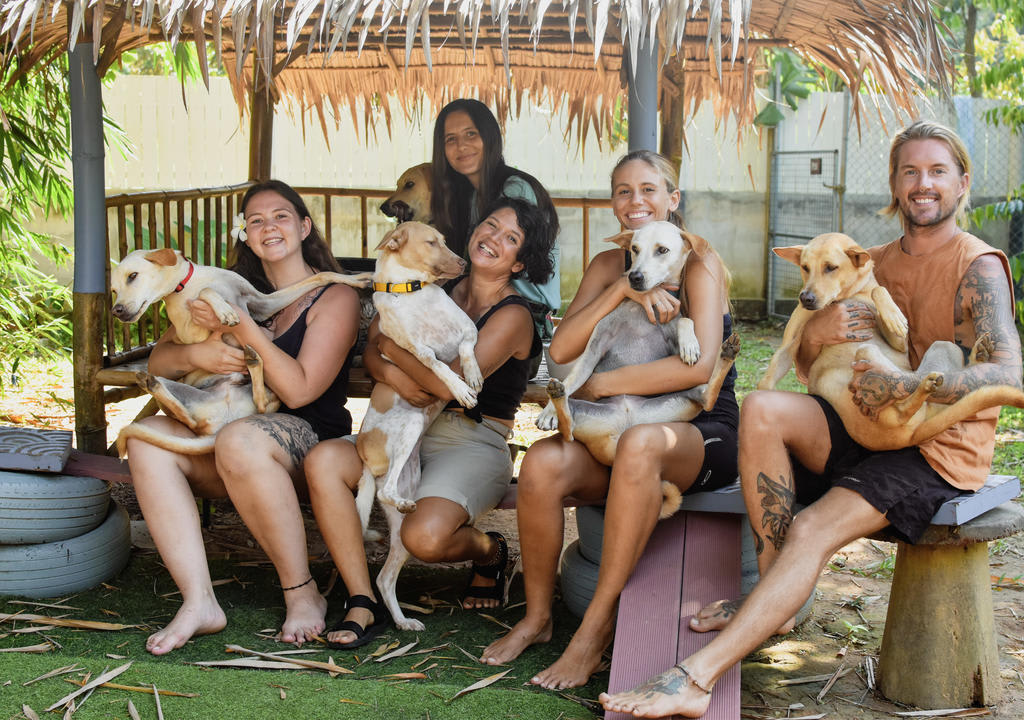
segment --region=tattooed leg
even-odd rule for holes
[[[759,556],[764,550],[764,540],[768,541],[777,553],[781,549],[786,534],[792,522],[795,499],[792,479],[781,475],[777,482],[761,471],[757,477],[757,490],[761,498],[762,515],[760,521],[760,531],[755,527],[755,550]]]
[[[632,690],[616,694],[602,693],[598,698],[606,710],[617,712],[630,713],[638,717],[663,717],[675,715],[681,715],[685,717],[699,717],[704,714],[710,703],[710,685],[699,681],[689,667],[679,664],[656,676],[644,684]]]
[[[235,507],[259,544],[274,564],[282,588],[294,588],[284,593],[286,616],[280,635],[280,640],[298,645],[317,636],[323,631],[326,603],[311,580],[303,520],[299,506],[299,492],[305,495],[305,482],[301,474],[302,460],[317,441],[315,433],[304,420],[282,414],[252,416],[229,425],[218,434],[215,455],[217,467]]]

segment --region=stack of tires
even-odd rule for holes
[[[13,595],[33,598],[52,597],[88,589],[116,575],[128,562],[131,544],[129,519],[124,509],[110,500],[108,484],[95,478],[5,471],[0,471],[0,595]]]

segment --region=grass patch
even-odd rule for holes
[[[168,621],[178,607],[179,596],[161,597],[175,588],[154,553],[135,551],[128,568],[106,586],[83,593],[65,601],[80,610],[62,611],[0,601],[0,612],[60,613],[75,618],[142,625],[125,631],[101,632],[57,628],[40,633],[2,635],[15,627],[31,627],[30,622],[0,625],[0,649],[33,645],[51,637],[60,647],[44,654],[3,653],[0,669],[0,717],[20,717],[23,703],[39,713],[75,688],[65,678],[79,678],[78,673],[48,679],[24,688],[22,684],[56,668],[76,663],[94,676],[131,660],[135,663],[113,682],[200,694],[194,698],[161,697],[162,710],[168,718],[264,718],[278,716],[304,718],[408,718],[453,719],[557,718],[590,720],[594,715],[583,703],[528,685],[529,678],[555,660],[578,622],[558,604],[553,642],[533,649],[510,666],[494,668],[473,662],[459,647],[474,656],[505,630],[477,613],[464,612],[453,606],[466,571],[407,566],[400,579],[398,597],[414,602],[423,597],[446,601],[431,615],[422,617],[428,628],[424,633],[405,633],[392,629],[381,637],[381,643],[419,641],[413,651],[448,644],[416,668],[428,655],[406,655],[380,664],[368,658],[377,642],[352,653],[321,650],[300,658],[325,661],[329,658],[356,673],[333,678],[319,671],[271,671],[197,667],[189,662],[237,658],[224,652],[227,643],[269,653],[293,648],[259,636],[259,630],[279,627],[285,612],[271,567],[236,566],[230,559],[211,559],[213,578],[235,577],[237,581],[217,588],[218,597],[228,616],[229,626],[219,634],[194,639],[181,649],[156,659],[143,648],[148,634]],[[130,698],[144,719],[157,717],[152,695],[100,687],[76,714],[75,718],[128,718],[127,703]],[[459,690],[511,666],[511,672],[495,684],[451,701]],[[607,686],[607,670],[571,695],[593,701]],[[340,620],[343,593],[337,589],[329,598],[328,624]],[[523,613],[522,606],[489,614],[507,624],[513,624]],[[417,671],[427,673],[427,680],[399,681],[387,675]],[[321,564],[313,572],[323,585],[329,565]],[[523,597],[519,586],[513,597]]]

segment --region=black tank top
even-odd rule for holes
[[[321,441],[350,434],[352,427],[351,415],[345,406],[347,398],[347,385],[353,354],[352,349],[335,379],[319,398],[300,408],[289,408],[282,405],[279,412],[302,418],[308,422]],[[323,287],[317,294],[309,305],[283,334],[272,340],[276,346],[293,358],[297,358],[302,345],[307,328],[306,318],[310,308],[317,302],[327,287]]]
[[[465,415],[480,422],[484,415],[505,420],[513,420],[517,409],[525,392],[532,367],[531,359],[542,351],[542,343],[534,325],[531,349],[528,358],[521,360],[510,356],[506,362],[485,379],[483,387],[478,395],[478,402],[474,408],[465,410]],[[488,310],[476,323],[477,330],[482,329],[486,322],[497,310],[508,305],[519,305],[529,310],[529,304],[522,296],[511,295],[502,299]],[[454,401],[448,404],[447,408],[460,408],[459,404]]]

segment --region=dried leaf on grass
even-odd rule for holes
[[[369,703],[354,700],[345,698],[340,698],[338,703],[352,704],[356,705],[369,706]]]
[[[30,707],[26,704],[22,704],[22,711],[25,716],[27,720],[40,720],[38,714]]]
[[[129,698],[127,708],[131,720],[142,720],[137,710],[131,700]]]
[[[299,669],[300,668],[292,663],[281,661],[273,661],[250,658],[237,658],[237,659],[217,661],[197,661],[189,664],[207,667],[232,667],[250,669],[289,670]]]
[[[302,667],[330,672],[349,674],[353,674],[353,671],[335,664],[309,660],[305,660],[255,651],[235,645],[226,645],[226,651],[249,655],[269,660],[277,661],[281,661]]]
[[[139,625],[129,624],[109,623],[105,622],[51,617],[24,613],[16,613],[12,614],[0,614],[0,622],[11,620],[22,620],[35,623],[49,624],[49,625],[79,629],[109,631],[116,631],[137,628]]]
[[[494,674],[484,678],[461,690],[454,695],[451,699],[452,702],[459,697],[469,693],[489,686],[497,682],[506,676],[512,670],[511,668],[500,673]]]
[[[70,606],[60,604],[53,604],[41,603],[37,601],[19,600],[9,600],[5,603],[13,605],[30,605],[34,607],[42,607],[65,610],[80,610],[83,608]]]
[[[107,688],[149,694],[154,694],[155,687],[137,686],[131,686],[107,682],[103,682],[98,686]],[[185,693],[167,690],[158,690],[159,694],[164,696],[183,697],[190,698],[199,697],[199,693]],[[66,678],[65,681],[82,687],[86,684],[85,680],[80,681],[70,678]]]
[[[805,684],[826,681],[833,677],[834,673],[824,674],[800,677],[796,678],[779,680],[776,684],[783,686]],[[842,677],[852,671],[852,668],[844,668],[838,677]]]
[[[893,713],[895,716],[906,717],[931,718],[936,717],[969,717],[990,715],[991,711],[986,708],[956,708],[954,709],[924,710],[920,711],[897,712]]]
[[[480,615],[479,616],[496,624],[502,627],[507,630],[511,630],[511,626],[491,615],[481,612],[476,614]]]
[[[55,629],[56,626],[52,625],[42,625],[44,626],[20,628],[15,628],[10,630],[10,634],[23,634],[44,632]]]
[[[108,681],[126,671],[132,665],[131,661],[115,669],[104,673],[92,681],[86,684],[79,689],[69,694],[46,709],[46,712],[50,712],[91,689]]]
[[[384,662],[393,658],[402,656],[409,652],[414,647],[418,644],[418,640],[413,642],[386,654],[376,658],[374,662]]]
[[[385,654],[398,647],[400,642],[397,640],[387,643],[381,644],[377,649],[370,653],[369,658],[376,658]]]
[[[31,653],[44,653],[49,651],[55,647],[50,641],[45,643],[29,646],[10,648],[4,648],[0,649],[0,653],[16,652]]]
[[[399,601],[399,606],[404,609],[421,614],[428,615],[434,613],[434,607],[428,608],[401,601]]]
[[[72,664],[50,671],[38,677],[23,683],[23,686],[27,686],[39,681],[60,675],[81,670],[81,668],[76,664]]]
[[[452,646],[459,650],[466,656],[473,661],[479,664],[482,664],[479,658],[471,654],[456,644],[453,643]]]
[[[160,700],[160,695],[155,685],[152,686],[156,707],[158,720],[163,720],[164,717],[162,712],[162,708]]]
[[[383,679],[398,679],[402,680],[423,679],[427,679],[427,677],[424,673],[418,672],[403,672],[401,673],[396,673],[380,676]]]

